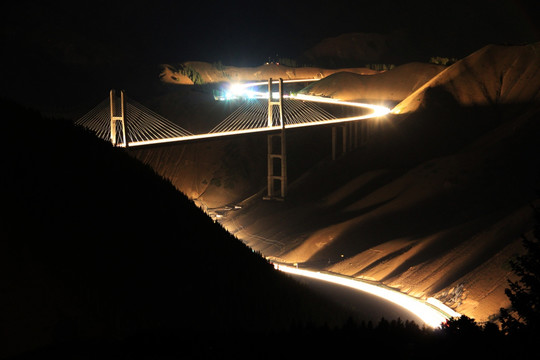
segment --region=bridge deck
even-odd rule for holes
[[[201,134],[194,134],[154,112],[133,100],[126,97],[125,104],[126,121],[125,121],[128,143],[129,147],[166,143],[195,140],[261,132],[274,131],[281,128],[279,115],[277,111],[273,112],[272,125],[268,125],[268,99],[248,99],[230,115],[207,133]],[[382,116],[390,111],[386,107],[375,105],[341,101],[333,99],[299,95],[283,99],[283,114],[284,128],[293,128],[340,123],[365,119]],[[109,99],[106,99],[85,115],[79,119],[75,123],[92,131],[100,138],[107,141],[111,140],[111,115]],[[317,103],[331,103],[364,109],[360,115],[338,118],[321,108]],[[368,114],[364,114],[366,109],[372,110]]]

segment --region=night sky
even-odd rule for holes
[[[3,6],[7,11],[3,12],[1,45],[3,50],[1,72],[2,94],[20,98],[23,93],[43,93],[44,89],[78,88],[83,83],[88,91],[100,91],[105,86],[128,86],[134,77],[144,82],[145,76],[157,79],[160,64],[196,60],[213,62],[220,61],[225,65],[258,66],[271,56],[295,58],[323,39],[350,32],[405,33],[429,54],[460,58],[489,43],[508,44],[523,44],[540,40],[539,13],[538,1],[525,0],[475,1],[328,1],[321,4],[314,1],[194,1],[188,2],[168,0],[140,1],[39,1],[19,0]]]

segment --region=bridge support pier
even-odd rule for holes
[[[279,98],[275,101],[273,100],[272,89],[272,80],[270,77],[268,84],[269,99],[268,100],[268,127],[274,127],[273,120],[273,106],[279,106],[279,120],[280,132],[275,134],[271,134],[267,136],[268,147],[267,158],[268,169],[267,188],[267,196],[263,198],[266,200],[284,200],[287,192],[287,172],[286,149],[286,145],[285,126],[283,118],[283,109],[282,105],[283,95],[283,80],[279,78]],[[276,182],[279,182],[279,188],[276,190]]]
[[[267,196],[263,199],[270,200],[284,200],[287,192],[287,175],[286,152],[286,141],[284,132],[270,135],[267,136],[268,144],[268,171]],[[278,182],[280,186],[276,186]]]
[[[125,104],[124,93],[123,89],[120,92],[120,102],[118,105],[118,100],[115,93],[115,90],[110,90],[110,125],[111,143],[115,146],[119,146],[128,147],[128,142],[126,130]],[[121,130],[122,143],[119,143],[119,137],[118,131]]]
[[[332,160],[336,160],[341,154],[341,156],[357,148],[366,144],[367,140],[367,132],[368,126],[367,119],[363,121],[357,121],[335,126],[332,127]],[[341,151],[338,155],[338,146],[341,142]],[[338,130],[341,130],[341,140],[338,136]]]

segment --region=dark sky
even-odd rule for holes
[[[176,63],[189,60],[220,61],[225,65],[254,66],[262,64],[268,57],[277,55],[294,58],[324,38],[351,32],[373,32],[387,34],[398,31],[404,32],[428,53],[451,56],[464,56],[488,43],[521,44],[540,40],[538,0],[448,1],[353,1],[327,0],[321,4],[316,1],[195,1],[154,0],[150,1],[45,1],[15,0],[4,6],[0,43],[3,49],[1,74],[4,95],[11,88],[16,92],[28,91],[28,82],[52,87],[51,78],[56,78],[58,87],[64,81],[78,79],[90,87],[98,80],[108,84],[119,83],[146,69],[156,77],[160,63]],[[28,80],[23,90],[18,83],[20,76]]]
[[[386,33],[402,30],[410,32],[421,42],[435,39],[442,44],[460,42],[467,43],[533,41],[539,37],[538,16],[532,0],[406,1],[352,1],[330,0],[320,4],[315,1],[188,1],[159,0],[149,1],[37,1],[19,0],[8,6],[8,14],[3,29],[12,40],[26,43],[30,47],[48,49],[49,54],[63,61],[95,63],[136,58],[141,61],[173,62],[187,60],[218,60],[256,66],[266,54],[281,53],[285,56],[293,57],[323,38],[350,32],[373,32]]]

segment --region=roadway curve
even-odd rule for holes
[[[345,101],[329,98],[299,94],[292,96],[283,96],[287,98],[300,101],[310,101],[322,103],[336,104],[341,105],[355,107],[365,109],[369,109],[373,112],[366,114],[355,116],[339,118],[317,122],[310,122],[284,125],[284,129],[322,125],[326,125],[381,117],[391,112],[391,110],[384,106],[364,103]],[[183,136],[133,142],[128,142],[130,147],[150,145],[186,141],[206,139],[245,134],[257,133],[277,130],[281,126],[272,126],[268,127],[251,128],[239,130],[201,134],[192,134]],[[240,85],[240,90],[251,86],[259,85],[262,83],[248,83]],[[269,93],[257,92],[254,95],[259,98],[268,98]],[[242,92],[237,89],[236,94],[237,96]]]
[[[413,320],[419,324],[434,328],[438,327],[449,318],[462,316],[432,297],[424,301],[392,289],[351,278],[322,272],[316,272],[278,264],[274,264],[275,268],[289,274],[298,279],[302,279],[304,283],[319,292],[325,293],[334,300],[356,311],[362,319],[378,322],[382,316],[389,320],[400,318],[404,320]]]

